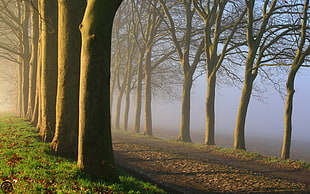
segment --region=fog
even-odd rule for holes
[[[267,155],[280,157],[283,133],[283,119],[285,103],[278,92],[270,86],[267,91],[261,94],[262,100],[252,97],[249,106],[245,129],[247,150],[261,153]],[[307,124],[307,119],[309,119],[310,107],[310,88],[307,83],[310,83],[310,69],[304,68],[298,74],[295,85],[296,91],[294,98],[293,129],[292,139],[291,158],[310,161],[310,130]],[[231,86],[221,86],[217,87],[216,108],[216,144],[223,147],[233,147],[233,137],[236,117],[241,93],[241,89]],[[155,97],[152,103],[153,127],[154,135],[167,139],[175,139],[178,137],[181,113],[181,100],[167,101],[159,100]],[[203,75],[195,81],[192,92],[191,107],[191,137],[193,142],[199,143],[203,143],[205,132],[205,95],[206,91],[205,82],[205,77]],[[130,117],[133,122],[134,108],[134,103],[132,100]],[[128,129],[131,130],[133,125],[131,124]],[[143,126],[143,118],[142,121],[142,128]]]
[[[13,112],[15,108],[16,96],[16,75],[15,77],[16,66],[13,64],[5,60],[1,60],[0,63],[0,113],[3,112]]]

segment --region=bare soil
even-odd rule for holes
[[[200,147],[189,146],[188,144],[181,144],[155,138],[146,137],[139,135],[131,135],[128,133],[124,133],[117,131],[113,131],[113,146],[117,165],[137,177],[144,180],[155,183],[166,190],[169,193],[263,193],[310,193],[310,171],[272,166],[260,163],[254,161],[225,156],[208,151]]]

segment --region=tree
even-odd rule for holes
[[[32,34],[31,41],[31,55],[29,65],[30,66],[29,73],[29,81],[28,102],[28,107],[26,117],[29,120],[31,120],[33,115],[35,106],[36,90],[36,82],[38,54],[38,49],[39,29],[39,18],[37,10],[38,4],[38,0],[33,0],[31,6],[31,13],[30,11],[31,17],[31,30]]]
[[[184,15],[178,17],[174,17],[169,11],[168,7],[175,7],[176,9],[180,9],[180,6],[174,6],[168,5],[164,0],[160,0],[160,3],[167,20],[168,29],[170,33],[172,41],[174,45],[180,61],[182,67],[184,79],[183,78],[182,97],[182,111],[181,116],[180,131],[179,135],[178,140],[187,142],[191,142],[190,133],[190,114],[191,94],[191,90],[193,81],[193,77],[196,69],[198,65],[201,60],[200,57],[203,52],[203,39],[200,37],[198,42],[195,48],[192,47],[193,41],[195,40],[193,35],[198,33],[194,31],[198,29],[193,28],[193,23],[195,11],[192,6],[192,1],[188,0],[182,0],[181,3],[184,10]],[[178,22],[184,22],[186,26],[183,26],[182,37],[179,37],[179,32],[177,31],[176,24]],[[176,18],[182,18],[186,21],[176,21],[175,22]],[[194,56],[191,58],[191,54]],[[172,2],[175,4],[176,2]]]
[[[238,26],[244,17],[245,11],[237,14],[227,11],[227,5],[229,2],[228,0],[220,1],[222,0],[217,0],[212,3],[209,0],[204,6],[202,1],[193,1],[194,3],[195,9],[204,22],[204,50],[206,58],[206,64],[207,74],[206,79],[207,83],[206,104],[206,121],[205,144],[210,145],[215,145],[215,93],[217,74],[218,69],[220,68],[222,64],[224,59],[229,51],[233,49],[236,45],[229,46],[236,31]],[[236,8],[236,2],[232,2],[231,7],[236,10],[241,10]],[[219,47],[223,47],[220,51]]]
[[[29,16],[30,10],[28,2],[21,2],[1,1],[1,14],[0,19],[2,28],[1,33],[1,40],[0,49],[4,52],[1,52],[1,57],[17,64],[18,66],[17,76],[18,80],[17,87],[17,115],[24,117],[26,113],[27,109],[28,97],[29,77],[29,64],[30,54],[29,47],[30,49],[29,40]]]
[[[39,0],[39,10],[42,17],[41,20],[42,24],[41,39],[41,46],[42,50],[41,55],[41,68],[40,99],[41,111],[40,133],[42,137],[44,142],[51,142],[55,132],[56,104],[57,82],[57,75],[58,71],[57,62],[57,46],[57,0]]]
[[[79,119],[78,160],[78,167],[95,178],[101,178],[108,181],[113,181],[117,180],[114,163],[114,159],[112,147],[111,134],[110,99],[110,79],[111,35],[114,16],[122,0],[88,0],[87,5],[80,28],[82,36],[81,63]]]
[[[58,0],[59,19],[58,22],[58,80],[57,90],[56,111],[56,125],[54,138],[50,146],[57,155],[68,156],[68,157],[77,158],[78,130],[78,119],[79,89],[80,63],[81,37],[78,27],[82,19],[84,11],[87,2],[83,0],[78,1],[72,0]]]
[[[297,47],[294,59],[291,65],[286,84],[286,93],[287,91],[285,103],[284,120],[284,134],[282,147],[281,158],[284,159],[288,159],[290,156],[291,139],[292,131],[292,122],[293,104],[293,100],[295,91],[294,84],[295,78],[298,71],[302,66],[307,56],[310,55],[309,35],[307,31],[309,28],[309,0],[305,0],[304,2],[302,16],[297,20],[301,20],[301,27],[299,35],[299,43],[297,39],[296,43]]]
[[[19,19],[21,19],[21,33],[22,31],[21,38],[22,44],[20,53],[21,52],[22,53],[21,62],[21,72],[19,72],[21,81],[21,88],[20,92],[21,104],[21,109],[20,116],[25,119],[27,113],[28,105],[29,80],[29,76],[30,64],[29,65],[30,59],[30,47],[29,32],[30,6],[27,2],[23,1],[24,13],[23,17]]]
[[[259,72],[259,68],[275,61],[277,58],[282,57],[283,45],[277,44],[278,42],[282,42],[281,39],[289,34],[294,28],[292,25],[279,23],[277,19],[281,19],[286,18],[287,11],[281,9],[283,8],[277,0],[272,0],[264,1],[261,11],[261,16],[257,16],[256,11],[256,6],[262,6],[253,0],[245,0],[247,11],[247,16],[246,37],[247,47],[244,74],[244,82],[237,115],[234,136],[234,148],[242,149],[246,149],[245,140],[245,124],[248,107],[252,93],[253,85],[256,78]]]

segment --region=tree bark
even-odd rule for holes
[[[29,79],[29,83],[28,102],[28,107],[26,117],[29,120],[31,120],[33,115],[35,106],[36,90],[37,69],[38,49],[39,28],[39,17],[37,11],[37,7],[38,3],[37,0],[36,0],[32,2],[32,6],[36,7],[32,7],[31,14],[31,19],[32,23],[31,28],[32,35],[31,44],[31,56],[30,60]]]
[[[34,108],[31,120],[31,124],[35,126],[36,126],[36,128],[40,129],[41,119],[41,105],[40,101],[41,83],[41,76],[42,70],[41,72],[42,60],[42,50],[41,37],[40,29],[39,31],[38,49],[37,54],[37,61],[36,80],[36,90],[35,97]],[[39,27],[41,24],[39,21],[39,23]],[[38,6],[39,8],[39,3]],[[41,29],[40,27],[38,28]]]
[[[294,86],[295,78],[298,71],[304,62],[306,56],[309,56],[310,52],[310,45],[305,46],[307,41],[306,42],[307,36],[308,23],[309,15],[308,17],[309,0],[305,0],[304,2],[303,9],[303,13],[301,17],[302,19],[302,25],[299,42],[297,46],[298,48],[295,55],[288,77],[286,85],[286,89],[287,91],[285,108],[284,115],[284,134],[282,148],[281,157],[282,159],[286,159],[290,158],[291,139],[292,135],[292,125],[293,103],[293,99],[295,91]]]
[[[120,130],[120,121],[121,111],[122,101],[123,95],[125,91],[124,83],[122,84],[124,85],[120,87],[122,88],[119,88],[117,99],[116,106],[115,118],[115,122],[114,125],[115,129]]]
[[[281,156],[282,159],[286,159],[290,158],[291,139],[292,133],[292,123],[293,103],[293,99],[295,91],[294,86],[294,80],[296,75],[296,71],[289,73],[289,78],[287,81],[286,88],[287,92],[286,99],[284,115],[284,134],[282,147]]]
[[[188,71],[184,73],[184,78],[182,90],[182,108],[181,117],[180,130],[178,140],[186,142],[191,142],[190,131],[190,123],[191,97],[192,79],[193,73],[190,72],[192,71]]]
[[[135,116],[134,129],[134,133],[140,133],[141,118],[142,102],[142,90],[143,72],[143,63],[144,53],[141,49],[140,51],[138,63],[137,79],[136,90],[136,97],[135,101],[136,103]]]
[[[81,66],[80,89],[79,129],[78,150],[78,167],[94,178],[101,178],[109,182],[118,180],[115,169],[113,152],[112,148],[111,127],[110,104],[110,78],[111,44],[111,35],[114,15],[121,2],[120,0],[88,0],[86,10],[80,28],[82,36]]]
[[[249,68],[245,71],[245,78],[244,85],[243,87],[239,105],[238,110],[236,121],[236,125],[234,133],[234,148],[246,150],[245,139],[245,125],[248,107],[250,101],[254,78],[255,80],[256,75],[252,75],[252,70],[253,69]]]
[[[145,75],[145,87],[144,106],[144,127],[143,134],[146,135],[152,136],[153,135],[152,128],[152,86],[152,76],[151,57],[151,45],[147,45],[146,47],[145,56],[145,65],[144,69]]]
[[[59,12],[58,29],[58,80],[56,106],[56,125],[54,137],[50,146],[54,152],[58,155],[74,158],[77,158],[78,133],[79,91],[80,61],[81,37],[78,27],[81,22],[87,1],[65,0],[58,0],[58,10]]]
[[[29,67],[30,57],[30,53],[29,32],[29,27],[30,9],[30,5],[26,2],[24,0],[23,4],[24,8],[24,16],[22,22],[22,73],[21,77],[22,81],[21,98],[21,117],[25,119],[28,107],[28,102],[29,82],[29,71],[30,65]]]
[[[41,11],[42,21],[42,48],[41,87],[41,113],[41,118],[40,133],[44,142],[50,142],[54,136],[55,126],[55,119],[56,113],[55,109],[56,105],[57,81],[57,31],[57,0],[40,0]]]
[[[205,144],[210,145],[215,145],[215,98],[216,78],[216,72],[215,74],[211,73],[214,71],[208,71],[207,82],[206,104],[206,127],[205,140]],[[211,65],[209,63],[208,65],[209,69]]]

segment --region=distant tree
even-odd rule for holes
[[[132,7],[132,11],[136,11],[130,16],[132,16],[131,21],[135,22],[134,23],[133,31],[132,35],[136,45],[138,51],[138,55],[136,73],[136,80],[135,89],[136,87],[135,96],[135,108],[134,125],[133,129],[134,133],[140,133],[141,122],[142,102],[142,95],[143,85],[142,87],[144,75],[143,70],[145,51],[145,46],[146,46],[143,42],[143,40],[140,35],[141,32],[141,35],[145,34],[145,25],[142,25],[142,17],[146,15],[142,13],[147,10],[147,6],[144,6],[149,2],[145,1],[141,1],[139,2],[132,0],[131,1]],[[139,8],[139,4],[140,2],[140,6]],[[136,17],[134,13],[136,13]]]
[[[32,32],[31,41],[31,55],[29,65],[29,82],[28,101],[28,105],[27,109],[26,118],[31,121],[35,106],[36,90],[36,82],[38,54],[38,49],[39,29],[39,23],[38,6],[38,2],[37,0],[33,0],[30,7],[31,9],[30,13],[31,15],[31,34]]]
[[[30,32],[29,33],[30,12],[30,6],[28,2],[24,1],[23,2],[24,12],[23,17],[20,18],[21,28],[22,35],[21,36],[22,45],[20,53],[21,52],[22,53],[21,66],[20,78],[21,82],[20,99],[21,97],[21,107],[20,116],[23,118],[27,117],[26,116],[27,111],[28,107],[29,81],[29,77],[30,63],[29,65],[30,59],[30,40],[29,36]]]
[[[254,81],[259,73],[259,69],[264,66],[273,65],[279,59],[285,57],[287,45],[285,38],[295,27],[288,23],[286,20],[288,11],[285,8],[284,2],[273,0],[264,1],[264,3],[260,4],[253,0],[245,0],[247,11],[246,40],[248,46],[245,54],[242,49],[238,49],[241,55],[246,56],[244,72],[244,81],[236,120],[236,124],[234,134],[234,148],[242,149],[246,149],[245,140],[245,123],[249,104],[252,93]],[[261,7],[261,11],[257,12],[257,7]]]
[[[58,18],[58,84],[57,89],[56,112],[56,125],[54,137],[50,146],[55,153],[59,155],[75,158],[77,158],[78,138],[79,88],[80,65],[81,35],[78,27],[81,22],[86,5],[86,1],[84,0],[77,1],[73,0],[58,0],[58,10],[59,14]]]
[[[171,38],[176,50],[183,72],[182,102],[182,107],[180,129],[178,140],[187,142],[191,142],[190,131],[190,116],[191,94],[191,90],[193,82],[193,77],[196,69],[198,65],[201,60],[200,56],[202,55],[203,51],[203,39],[196,26],[193,26],[194,22],[194,17],[195,11],[191,0],[183,0],[178,4],[179,1],[174,1],[169,4],[163,0],[159,0],[161,5],[162,9],[167,21],[165,22],[168,26]],[[194,48],[193,44],[195,40],[198,40]],[[182,15],[174,15],[174,14],[182,13]],[[199,39],[193,35],[200,36]],[[176,9],[183,10],[181,11],[176,11]]]
[[[115,181],[118,179],[116,174],[112,147],[111,132],[110,101],[110,77],[111,37],[113,21],[116,12],[122,0],[88,0],[87,5],[80,28],[82,36],[80,91],[79,118],[79,135],[78,158],[78,167],[94,178],[101,178],[107,181]]]
[[[114,128],[127,130],[128,119],[130,98],[131,87],[131,83],[133,78],[133,72],[134,66],[133,62],[135,50],[135,47],[131,37],[132,35],[132,23],[130,13],[131,12],[128,8],[128,2],[130,1],[125,1],[120,8],[117,14],[116,19],[114,22],[114,29],[115,33],[113,37],[113,41],[114,53],[113,51],[112,81],[111,85],[117,90],[116,107],[114,117]],[[123,98],[125,94],[125,106],[122,112]],[[121,122],[121,113],[124,113],[123,122]],[[111,96],[115,95],[112,92]],[[121,123],[124,125],[121,127]]]
[[[293,128],[292,125],[293,103],[293,99],[295,91],[294,87],[296,74],[303,65],[305,61],[306,57],[310,55],[310,45],[309,38],[310,36],[308,31],[309,29],[309,0],[305,0],[304,2],[302,14],[300,16],[297,20],[301,24],[300,33],[297,33],[297,40],[293,42],[297,45],[295,56],[291,64],[290,70],[288,76],[286,84],[286,92],[287,92],[286,96],[284,116],[284,134],[282,147],[281,158],[286,159],[290,158],[291,137]]]
[[[29,71],[30,48],[29,39],[29,13],[30,15],[29,7],[29,3],[23,2],[1,1],[0,5],[1,7],[1,11],[0,20],[2,28],[0,36],[1,43],[0,44],[0,50],[2,50],[0,57],[4,58],[17,64],[17,80],[18,78],[17,87],[17,114],[22,117],[25,117],[26,112],[28,103]]]
[[[240,5],[237,4],[237,2],[230,2],[230,4],[228,0],[221,1],[221,0],[212,1],[208,1],[204,3],[200,0],[201,1],[193,1],[194,3],[195,9],[199,15],[203,19],[204,25],[204,50],[206,58],[206,64],[207,74],[206,78],[207,83],[206,104],[206,121],[205,144],[211,145],[215,145],[215,93],[217,74],[218,69],[220,68],[226,56],[229,51],[234,49],[240,45],[231,44],[236,31],[245,14]],[[227,11],[230,6],[232,10],[236,10],[237,14],[231,11]]]
[[[41,43],[42,49],[41,55],[42,59],[41,64],[41,81],[40,85],[41,87],[40,96],[41,114],[40,133],[42,137],[44,142],[51,142],[55,132],[56,104],[57,82],[57,60],[58,58],[57,51],[57,1],[56,0],[39,0],[39,9],[41,16],[42,27],[41,36]]]

